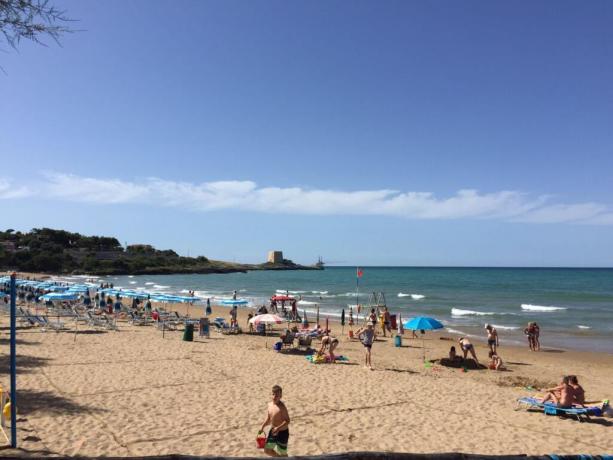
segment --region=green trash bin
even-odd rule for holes
[[[183,341],[193,341],[194,325],[191,323],[187,323],[189,324],[185,324],[185,327],[183,335]]]

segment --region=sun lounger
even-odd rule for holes
[[[547,415],[555,415],[570,416],[575,418],[580,422],[584,422],[583,418],[589,420],[591,416],[601,416],[603,410],[608,404],[608,400],[606,400],[599,406],[586,406],[586,407],[575,405],[570,408],[563,408],[556,406],[556,404],[552,402],[547,402],[543,403],[542,400],[534,397],[525,397],[518,399],[518,407],[524,407],[528,409],[533,409],[541,411]]]
[[[91,326],[104,328],[110,330],[118,330],[118,328],[114,322],[110,320],[107,316],[103,314],[98,316],[93,315],[89,310],[86,314],[89,319],[89,323]]]

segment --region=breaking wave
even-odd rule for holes
[[[452,308],[451,311],[451,315],[454,316],[464,316],[471,315],[482,316],[493,315],[496,313],[492,312],[482,312],[469,310],[465,310],[456,308]]]
[[[521,307],[522,310],[531,311],[547,312],[551,312],[563,310],[564,310],[568,309],[564,307],[550,306],[544,306],[528,304],[522,304]]]

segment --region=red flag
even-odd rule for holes
[[[361,278],[363,275],[363,271],[362,269],[358,267],[357,270],[356,275],[357,273],[357,278]]]

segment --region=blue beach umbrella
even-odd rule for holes
[[[440,329],[444,328],[443,324],[437,320],[433,318],[429,317],[415,317],[405,322],[403,325],[404,328],[415,331],[416,330],[431,330]],[[422,335],[423,362],[426,362],[425,355],[425,342]]]
[[[78,298],[77,294],[71,293],[49,293],[42,296],[40,298],[46,301],[48,300],[51,301],[68,301],[77,300]]]
[[[429,317],[423,317],[419,316],[406,321],[403,325],[404,328],[411,330],[431,330],[440,329],[444,328],[443,324],[437,320],[433,318]]]

